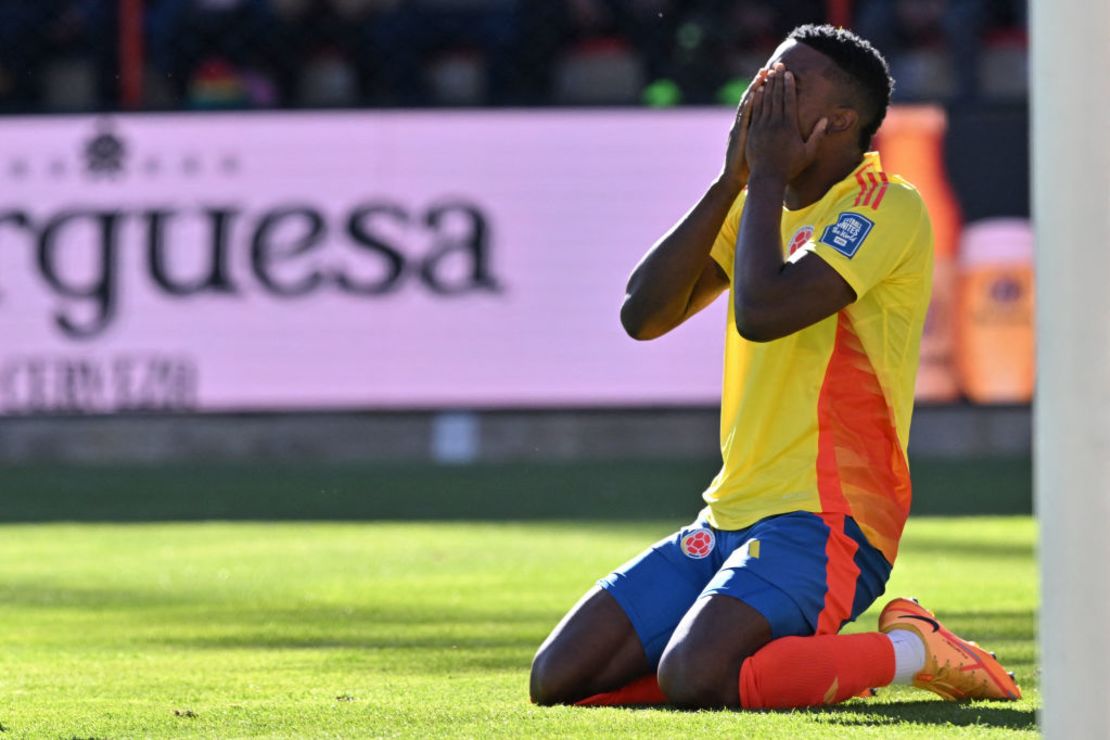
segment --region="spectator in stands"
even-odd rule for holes
[[[516,30],[517,4],[528,0],[407,0],[390,9],[379,9],[373,16],[369,30],[370,47],[374,50],[374,82],[383,97],[381,102],[417,105],[434,101],[427,71],[429,63],[451,54],[476,56],[484,79],[481,99],[474,102],[504,103],[507,99],[509,86],[506,81],[516,63],[511,54]]]
[[[209,108],[214,107],[273,106],[279,102],[267,57],[277,51],[274,46],[277,27],[270,3],[266,0],[151,0],[146,17],[152,66],[169,80],[172,92],[189,107]]]
[[[115,103],[117,96],[117,55],[115,30],[118,24],[117,3],[113,0],[53,0],[53,16],[41,30],[42,38],[49,58],[43,69],[43,104],[49,110],[90,110]]]
[[[283,99],[296,106],[313,107],[353,106],[370,99],[365,90],[365,67],[371,51],[366,48],[364,31],[374,9],[395,7],[399,0],[271,0],[277,21],[273,46],[277,53],[270,53],[270,62],[283,93]]]
[[[750,78],[783,38],[793,29],[806,23],[822,23],[825,19],[825,0],[796,0],[790,3],[781,3],[768,0],[734,0],[715,3],[714,15],[706,20],[719,36],[723,49],[721,60],[704,59],[702,65],[711,63],[725,74],[725,79],[737,77]],[[694,102],[715,102],[717,97],[705,97]],[[710,70],[700,71],[699,76],[709,76]],[[715,80],[715,86],[724,79]]]
[[[318,107],[372,105],[512,105],[640,103],[652,89],[667,91],[651,99],[658,104],[711,103],[726,99],[783,35],[799,23],[824,21],[826,0],[542,0],[146,0],[147,103],[161,107]],[[855,0],[855,27],[885,50],[894,64],[902,99],[978,99],[980,81],[1008,80],[1010,99],[1024,94],[1010,71],[1024,59],[1024,34],[1019,30],[999,35],[997,28],[1024,24],[1023,0]],[[0,0],[0,110],[83,109],[114,106],[118,101],[118,6],[117,0]]]
[[[930,98],[945,93],[940,81],[951,79],[951,95],[958,101],[972,100],[978,96],[978,72],[980,47],[987,20],[987,0],[860,0],[856,12],[856,29],[865,37],[870,39],[880,49],[889,49],[893,74],[900,84],[895,94],[904,99]],[[943,69],[927,62],[910,66],[907,55],[898,53],[903,50],[911,51],[917,49],[933,49]]]
[[[46,52],[40,32],[56,14],[58,9],[56,0],[0,0],[0,104],[6,110],[28,110],[39,101],[38,79]]]

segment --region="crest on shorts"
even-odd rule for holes
[[[700,528],[691,531],[684,535],[681,540],[681,549],[686,556],[695,559],[702,559],[708,556],[713,550],[715,546],[715,536],[712,531],[706,528]]]

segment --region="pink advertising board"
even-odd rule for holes
[[[209,411],[458,407],[462,408],[713,404],[720,392],[723,301],[671,335],[646,344],[625,337],[617,316],[627,275],[640,256],[696,199],[717,171],[730,120],[729,110],[670,112],[479,112],[166,115],[5,119],[0,131],[0,414],[113,412],[149,409]]]

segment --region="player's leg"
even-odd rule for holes
[[[599,586],[595,586],[573,607],[539,648],[533,661],[530,679],[530,694],[533,702],[544,705],[576,702],[588,696],[614,689],[649,672],[649,666],[640,642],[629,619],[614,598]]]
[[[645,697],[662,700],[653,677],[662,651],[681,618],[722,563],[724,557],[712,546],[691,555],[683,550],[683,540],[704,529],[697,522],[649,548],[602,580],[568,613],[541,646],[533,662],[530,684],[532,701],[541,704],[574,703],[603,693],[619,692],[596,703],[651,703]],[[632,691],[621,692],[628,684],[646,676],[648,685],[632,687]]]
[[[933,614],[909,599],[895,599],[885,607],[879,621],[881,632],[849,635],[824,635],[786,638],[772,642],[743,663],[741,671],[740,697],[745,708],[772,709],[835,703],[855,695],[863,687],[877,687],[892,683],[911,685],[934,693],[949,701],[973,699],[1017,700],[1023,696],[1011,673],[1007,672],[993,654],[947,630]]]
[[[850,518],[834,515],[792,514],[763,521],[750,529],[750,540],[730,557],[674,633],[660,664],[660,683],[670,700],[687,707],[740,706],[759,709],[804,707],[838,702],[892,682],[911,684],[953,700],[976,698],[1017,699],[1022,692],[991,653],[954,635],[922,607],[902,598],[892,601],[882,612],[877,633],[836,635],[840,628],[866,610],[883,591],[890,567]],[[739,662],[739,692],[735,679]],[[767,628],[774,639],[765,641]]]
[[[708,595],[699,599],[681,621],[661,659],[658,671],[659,686],[670,702],[684,708],[739,707],[736,683],[742,662],[771,640],[772,626],[759,611],[740,600],[730,596]]]
[[[889,683],[894,673],[894,651],[890,639],[881,634],[834,636],[841,626],[866,609],[882,592],[890,568],[849,518],[800,512],[767,519],[750,528],[748,543],[731,554],[676,630],[661,659],[659,682],[672,702],[687,707],[807,706],[842,700],[872,687]]]
[[[1013,678],[991,653],[952,634],[929,612],[910,600],[896,599],[887,605],[879,619],[880,632],[849,635],[836,634],[845,622],[856,619],[882,593],[889,567],[878,551],[871,547],[850,517],[822,516],[829,526],[827,576],[828,588],[813,637],[790,637],[773,641],[742,663],[739,698],[745,708],[788,708],[834,703],[858,695],[862,690],[894,683],[911,684],[949,699],[1020,699],[1021,693]]]

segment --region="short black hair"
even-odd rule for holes
[[[795,28],[787,38],[803,43],[828,57],[845,73],[848,84],[854,87],[862,107],[860,147],[866,151],[884,119],[889,106],[894,85],[887,62],[881,53],[868,41],[849,30],[828,25],[807,24]]]

